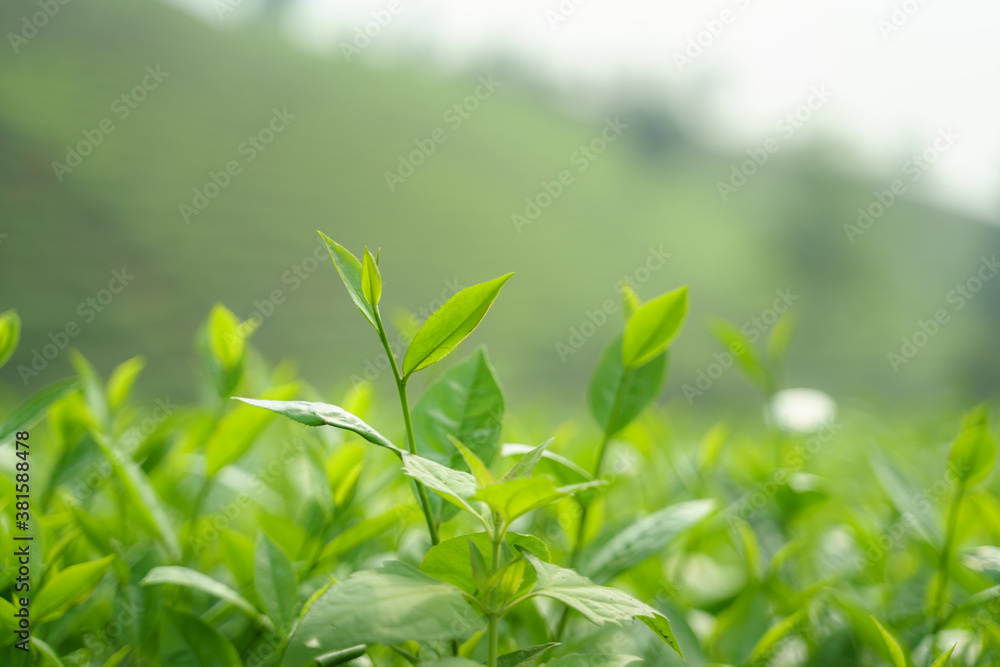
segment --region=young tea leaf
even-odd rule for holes
[[[183,611],[167,608],[166,615],[194,656],[198,667],[230,667],[243,665],[238,653],[230,641],[217,630],[194,615]]]
[[[679,331],[688,310],[688,292],[687,285],[654,298],[639,307],[626,323],[623,339],[622,350],[624,364],[628,367],[638,367],[652,360],[667,348]]]
[[[949,458],[949,465],[964,485],[973,485],[983,480],[992,469],[997,457],[997,445],[989,430],[989,414],[986,406],[981,406],[966,416],[963,422],[963,429],[953,443]]]
[[[428,551],[420,565],[421,571],[435,578],[453,585],[470,594],[475,594],[477,585],[471,565],[469,543],[471,542],[482,555],[485,565],[485,572],[489,571],[492,559],[491,539],[489,533],[482,532],[444,540]],[[525,549],[547,563],[551,557],[544,543],[534,536],[508,532],[504,538],[511,549]]]
[[[363,268],[361,263],[353,254],[321,232],[318,232],[326,244],[335,267],[343,282],[351,298],[361,313],[370,324],[377,329],[377,325],[373,308],[365,296],[363,284]]]
[[[365,300],[373,307],[377,306],[381,298],[382,286],[381,278],[378,266],[374,258],[365,246],[363,258],[362,277],[362,289]]]
[[[479,519],[487,528],[491,527],[488,508],[482,503],[474,500],[477,489],[475,479],[471,474],[454,470],[419,456],[403,451],[404,472],[438,494],[447,501],[471,513]]]
[[[80,603],[90,595],[110,568],[114,556],[107,556],[100,559],[67,567],[48,579],[44,585],[31,602],[31,612],[33,621],[40,624],[58,618],[64,614],[68,608]]]
[[[549,650],[560,645],[557,641],[517,650],[500,656],[497,658],[497,667],[521,667],[533,665],[535,660]]]
[[[272,627],[270,621],[259,612],[251,603],[229,587],[203,573],[181,566],[160,566],[154,568],[140,581],[140,585],[145,586],[169,584],[191,588],[202,591],[231,604],[265,627]]]
[[[406,377],[437,362],[448,354],[478,326],[505,283],[513,274],[509,273],[496,279],[468,287],[459,291],[428,317],[416,334],[404,356],[402,373]]]
[[[481,488],[476,492],[475,498],[485,503],[502,516],[508,525],[518,518],[536,509],[553,503],[584,490],[604,485],[606,482],[599,480],[557,488],[548,477],[534,477],[508,481]]]
[[[0,314],[0,367],[3,367],[14,353],[19,343],[21,328],[21,322],[20,318],[15,310],[11,309]]]
[[[875,616],[871,616],[871,619],[875,624],[883,639],[893,666],[894,667],[908,667],[907,660],[902,648],[893,635],[879,622]]]
[[[552,442],[554,438],[550,438],[539,446],[529,449],[508,472],[503,476],[503,481],[507,481],[530,477],[532,474],[537,464],[546,452],[546,448]]]
[[[484,487],[496,483],[496,480],[485,463],[456,438],[449,435],[449,438],[453,445],[457,448],[476,481],[477,485]]]

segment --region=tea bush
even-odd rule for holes
[[[379,253],[356,256],[324,235],[342,284],[387,354],[398,405],[379,405],[370,384],[360,381],[332,405],[285,363],[269,366],[248,342],[256,325],[217,305],[195,337],[206,388],[199,403],[177,407],[165,396],[148,407],[135,401],[131,391],[144,366],[141,358],[128,359],[103,380],[81,353],[71,354],[76,376],[42,389],[0,420],[0,543],[0,652],[8,665],[359,665],[615,667],[644,661],[654,665],[1000,665],[1000,510],[992,470],[997,451],[985,407],[977,407],[952,428],[945,416],[897,421],[848,404],[836,415],[821,395],[781,390],[781,367],[792,321],[779,320],[761,352],[732,325],[718,321],[712,331],[763,399],[764,419],[721,422],[700,434],[689,418],[658,406],[672,342],[682,329],[689,298],[685,287],[643,301],[625,286],[622,327],[601,355],[586,394],[589,419],[530,424],[507,414],[505,394],[484,347],[440,371],[492,306],[511,274],[460,290],[411,333],[402,359],[394,355],[379,307],[383,294]],[[18,345],[20,321],[10,310],[0,317],[0,366]],[[432,366],[435,374],[411,407],[410,380]]]

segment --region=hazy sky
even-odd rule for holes
[[[911,191],[921,197],[1000,222],[1000,3],[987,0],[741,0],[676,2],[647,0],[393,0],[398,10],[377,33],[362,57],[403,58],[413,47],[432,54],[442,67],[461,69],[501,51],[529,64],[556,87],[604,89],[628,77],[645,81],[669,97],[712,83],[713,95],[704,122],[705,139],[737,151],[759,146],[785,114],[795,111],[818,85],[829,94],[803,126],[787,143],[803,142],[820,133],[836,138],[888,185],[910,155],[932,147],[942,129],[957,136]],[[341,44],[390,5],[390,0],[299,0],[289,27],[303,45],[343,59]],[[171,0],[187,6],[224,28],[253,10],[253,0]],[[236,7],[219,20],[216,10],[224,3]]]

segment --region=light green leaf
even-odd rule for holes
[[[637,520],[598,548],[581,570],[598,582],[606,582],[667,548],[676,537],[709,516],[715,507],[715,502],[710,499],[684,502],[672,505]]]
[[[554,439],[553,437],[536,447],[530,448],[504,476],[502,481],[510,481],[518,479],[530,477],[534,471],[537,464],[546,453],[546,448]],[[505,452],[508,451],[505,445]]]
[[[779,363],[784,360],[792,335],[796,327],[796,319],[794,315],[791,311],[785,311],[778,319],[774,325],[767,339],[765,346],[765,352],[769,360],[773,363]]]
[[[328,653],[315,658],[314,663],[315,667],[329,667],[346,663],[362,656],[367,652],[367,646],[363,645],[359,645],[353,647]]]
[[[30,639],[30,646],[45,659],[41,665],[51,665],[54,667],[63,667],[64,663],[60,659],[57,652],[46,642],[36,637],[32,636]]]
[[[623,361],[626,366],[635,368],[651,361],[667,348],[679,331],[686,315],[688,307],[688,287],[684,286],[654,298],[639,307],[626,323],[622,346]]]
[[[798,625],[805,617],[807,612],[807,608],[802,608],[770,627],[764,634],[754,647],[751,653],[749,660],[749,664],[755,664],[771,651],[775,646],[779,642],[795,630]]]
[[[944,653],[935,660],[931,667],[944,667],[948,662],[951,656],[957,645],[958,644],[954,644],[948,651]]]
[[[548,597],[572,607],[593,623],[600,625],[610,622],[619,624],[624,620],[639,619],[680,655],[680,650],[666,617],[655,609],[617,589],[600,586],[575,571],[543,562],[530,552],[522,549],[523,553],[537,572],[537,582],[532,594]]]
[[[6,599],[0,596],[0,649],[19,640],[18,636],[13,633],[17,630],[17,621],[15,614],[18,608]]]
[[[476,590],[476,582],[471,567],[468,544],[470,540],[482,554],[488,570],[492,563],[492,545],[490,536],[484,532],[466,535],[445,540],[429,550],[420,565],[421,571],[435,578],[453,585],[470,594],[474,594]],[[541,540],[533,536],[507,532],[505,539],[511,549],[521,548],[527,550],[543,561],[548,562],[551,558],[547,548]]]
[[[501,514],[508,524],[531,511],[550,504],[583,490],[605,485],[606,481],[598,480],[556,488],[551,479],[544,477],[533,477],[502,482],[479,489],[476,493],[475,498],[485,503]]]
[[[638,662],[642,662],[641,658],[635,656],[625,655],[619,655],[611,656],[600,654],[572,654],[572,655],[561,657],[546,663],[546,667],[623,667]]]
[[[766,393],[773,391],[775,383],[772,376],[759,356],[752,343],[737,327],[728,321],[717,319],[710,326],[711,332],[715,337],[736,360],[753,386]]]
[[[28,429],[44,416],[49,407],[66,395],[79,387],[79,380],[75,378],[68,378],[49,385],[30,397],[16,408],[13,412],[0,426],[0,442],[4,442],[17,431]]]
[[[254,557],[255,587],[264,610],[273,622],[276,629],[283,635],[288,635],[297,616],[298,598],[298,583],[293,564],[282,549],[261,532],[258,536]]]
[[[471,474],[454,470],[430,460],[403,451],[404,472],[438,494],[446,500],[476,516],[484,525],[489,526],[489,510],[484,504],[474,499],[477,489],[475,480]]]
[[[32,601],[31,606],[32,619],[37,625],[58,618],[64,614],[68,608],[80,603],[90,595],[100,582],[110,567],[114,556],[107,556],[100,559],[67,567],[54,576],[48,578],[45,584]]]
[[[115,368],[108,381],[106,391],[109,408],[114,409],[124,404],[128,398],[137,379],[145,365],[144,357],[136,356],[122,363]]]
[[[963,556],[963,563],[970,569],[992,579],[994,583],[1000,584],[1000,547],[994,546],[980,546],[970,550]]]
[[[478,485],[483,486],[491,485],[497,483],[486,464],[476,456],[473,452],[457,439],[450,435],[448,436],[452,443],[458,450]]]
[[[620,283],[620,291],[622,295],[622,305],[623,315],[626,322],[630,319],[633,314],[642,306],[642,301],[636,292],[628,283],[624,281]]]
[[[191,588],[202,591],[231,604],[265,627],[272,627],[270,621],[259,612],[250,602],[226,585],[204,574],[192,569],[180,566],[160,566],[152,569],[139,584],[144,586],[170,584]]]
[[[328,542],[321,553],[319,563],[324,564],[392,529],[408,521],[415,509],[411,506],[398,506],[382,514],[364,520],[344,530]]]
[[[522,455],[522,458],[503,479],[514,479],[526,476],[521,473],[527,469],[530,476],[539,461],[527,459],[528,454],[541,449],[540,459],[551,461],[559,465],[555,468],[557,477],[565,481],[581,482],[580,481],[592,481],[593,475],[571,460],[563,456],[543,448],[548,446],[553,441],[551,439],[537,447],[522,444],[508,443],[501,446],[501,456],[508,457]],[[519,465],[522,461],[526,461],[524,466]]]
[[[0,314],[0,367],[4,366],[16,350],[20,340],[21,324],[20,318],[15,310],[10,309]]]
[[[213,478],[221,469],[237,460],[248,450],[264,429],[272,420],[272,415],[248,405],[238,405],[220,420],[205,444],[206,464],[206,474]],[[263,395],[263,400],[279,402],[288,401],[300,391],[298,383],[293,382],[266,390]]]
[[[318,655],[360,644],[388,644],[410,640],[429,642],[466,638],[483,627],[483,621],[468,605],[459,589],[437,580],[402,562],[390,561],[377,570],[357,572],[345,581],[332,586],[310,605],[289,642],[286,658],[287,667],[300,667]]]
[[[483,667],[482,663],[476,662],[467,658],[461,657],[451,657],[429,662],[420,662],[416,667]]]
[[[321,232],[318,232],[327,245],[335,267],[343,282],[352,300],[369,323],[377,329],[376,322],[373,309],[366,299],[363,286],[363,268],[361,263],[353,254]]]
[[[131,650],[131,645],[126,645],[116,652],[105,661],[103,667],[117,667],[125,658]]]
[[[239,667],[243,665],[238,653],[230,641],[223,636],[220,632],[197,617],[186,612],[167,608],[166,615],[170,622],[176,629],[194,656],[198,667]]]
[[[981,406],[968,414],[963,421],[963,429],[957,437],[952,446],[948,462],[963,484],[972,485],[982,481],[991,471],[997,456],[997,445],[989,430],[989,414],[986,406]]]
[[[243,365],[247,340],[254,331],[257,325],[250,321],[241,323],[235,314],[223,305],[216,303],[196,337],[196,344],[203,361],[210,373],[220,396],[229,396],[239,383],[243,373]]]
[[[895,638],[878,620],[875,616],[871,616],[871,619],[875,624],[885,643],[889,656],[894,667],[908,667],[908,663],[902,648]]]
[[[557,642],[551,642],[518,650],[499,656],[497,662],[497,667],[521,667],[534,664],[534,660],[552,648],[561,645]]]
[[[95,435],[95,441],[112,468],[128,499],[130,508],[136,511],[138,516],[148,529],[156,533],[171,560],[179,560],[181,556],[181,548],[173,525],[151,483],[142,468],[110,447],[102,436]]]
[[[362,289],[364,298],[372,307],[377,306],[381,298],[382,284],[381,278],[378,266],[374,258],[365,246],[363,255],[362,278]]]
[[[622,359],[622,336],[618,335],[604,350],[593,375],[589,390],[589,400],[592,416],[607,435],[614,435],[636,418],[656,396],[660,389],[665,375],[667,354],[661,353],[642,366],[627,366]]]
[[[429,316],[418,331],[404,356],[402,373],[406,377],[437,362],[449,353],[476,328],[496,298],[504,284],[513,274],[509,273],[496,279],[468,287],[461,290],[445,302],[442,306]]]
[[[337,406],[323,403],[302,401],[281,401],[261,400],[236,397],[240,401],[281,414],[295,421],[311,426],[327,425],[354,432],[370,442],[399,453],[400,449],[358,417]]]

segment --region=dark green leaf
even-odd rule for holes
[[[200,590],[231,604],[265,627],[272,625],[252,604],[228,586],[204,574],[186,567],[176,566],[163,566],[153,568],[139,583],[144,586],[168,584],[176,585]]]
[[[590,385],[589,398],[591,413],[598,424],[607,435],[614,435],[631,422],[656,396],[663,382],[666,366],[666,353],[660,354],[644,365],[637,367],[627,367],[622,358],[622,336],[617,336],[605,349],[599,361]]]
[[[199,618],[189,613],[168,608],[165,613],[170,622],[176,629],[185,642],[195,658],[198,667],[238,667],[243,665],[238,653],[230,641],[223,636],[219,631],[207,624]]]

